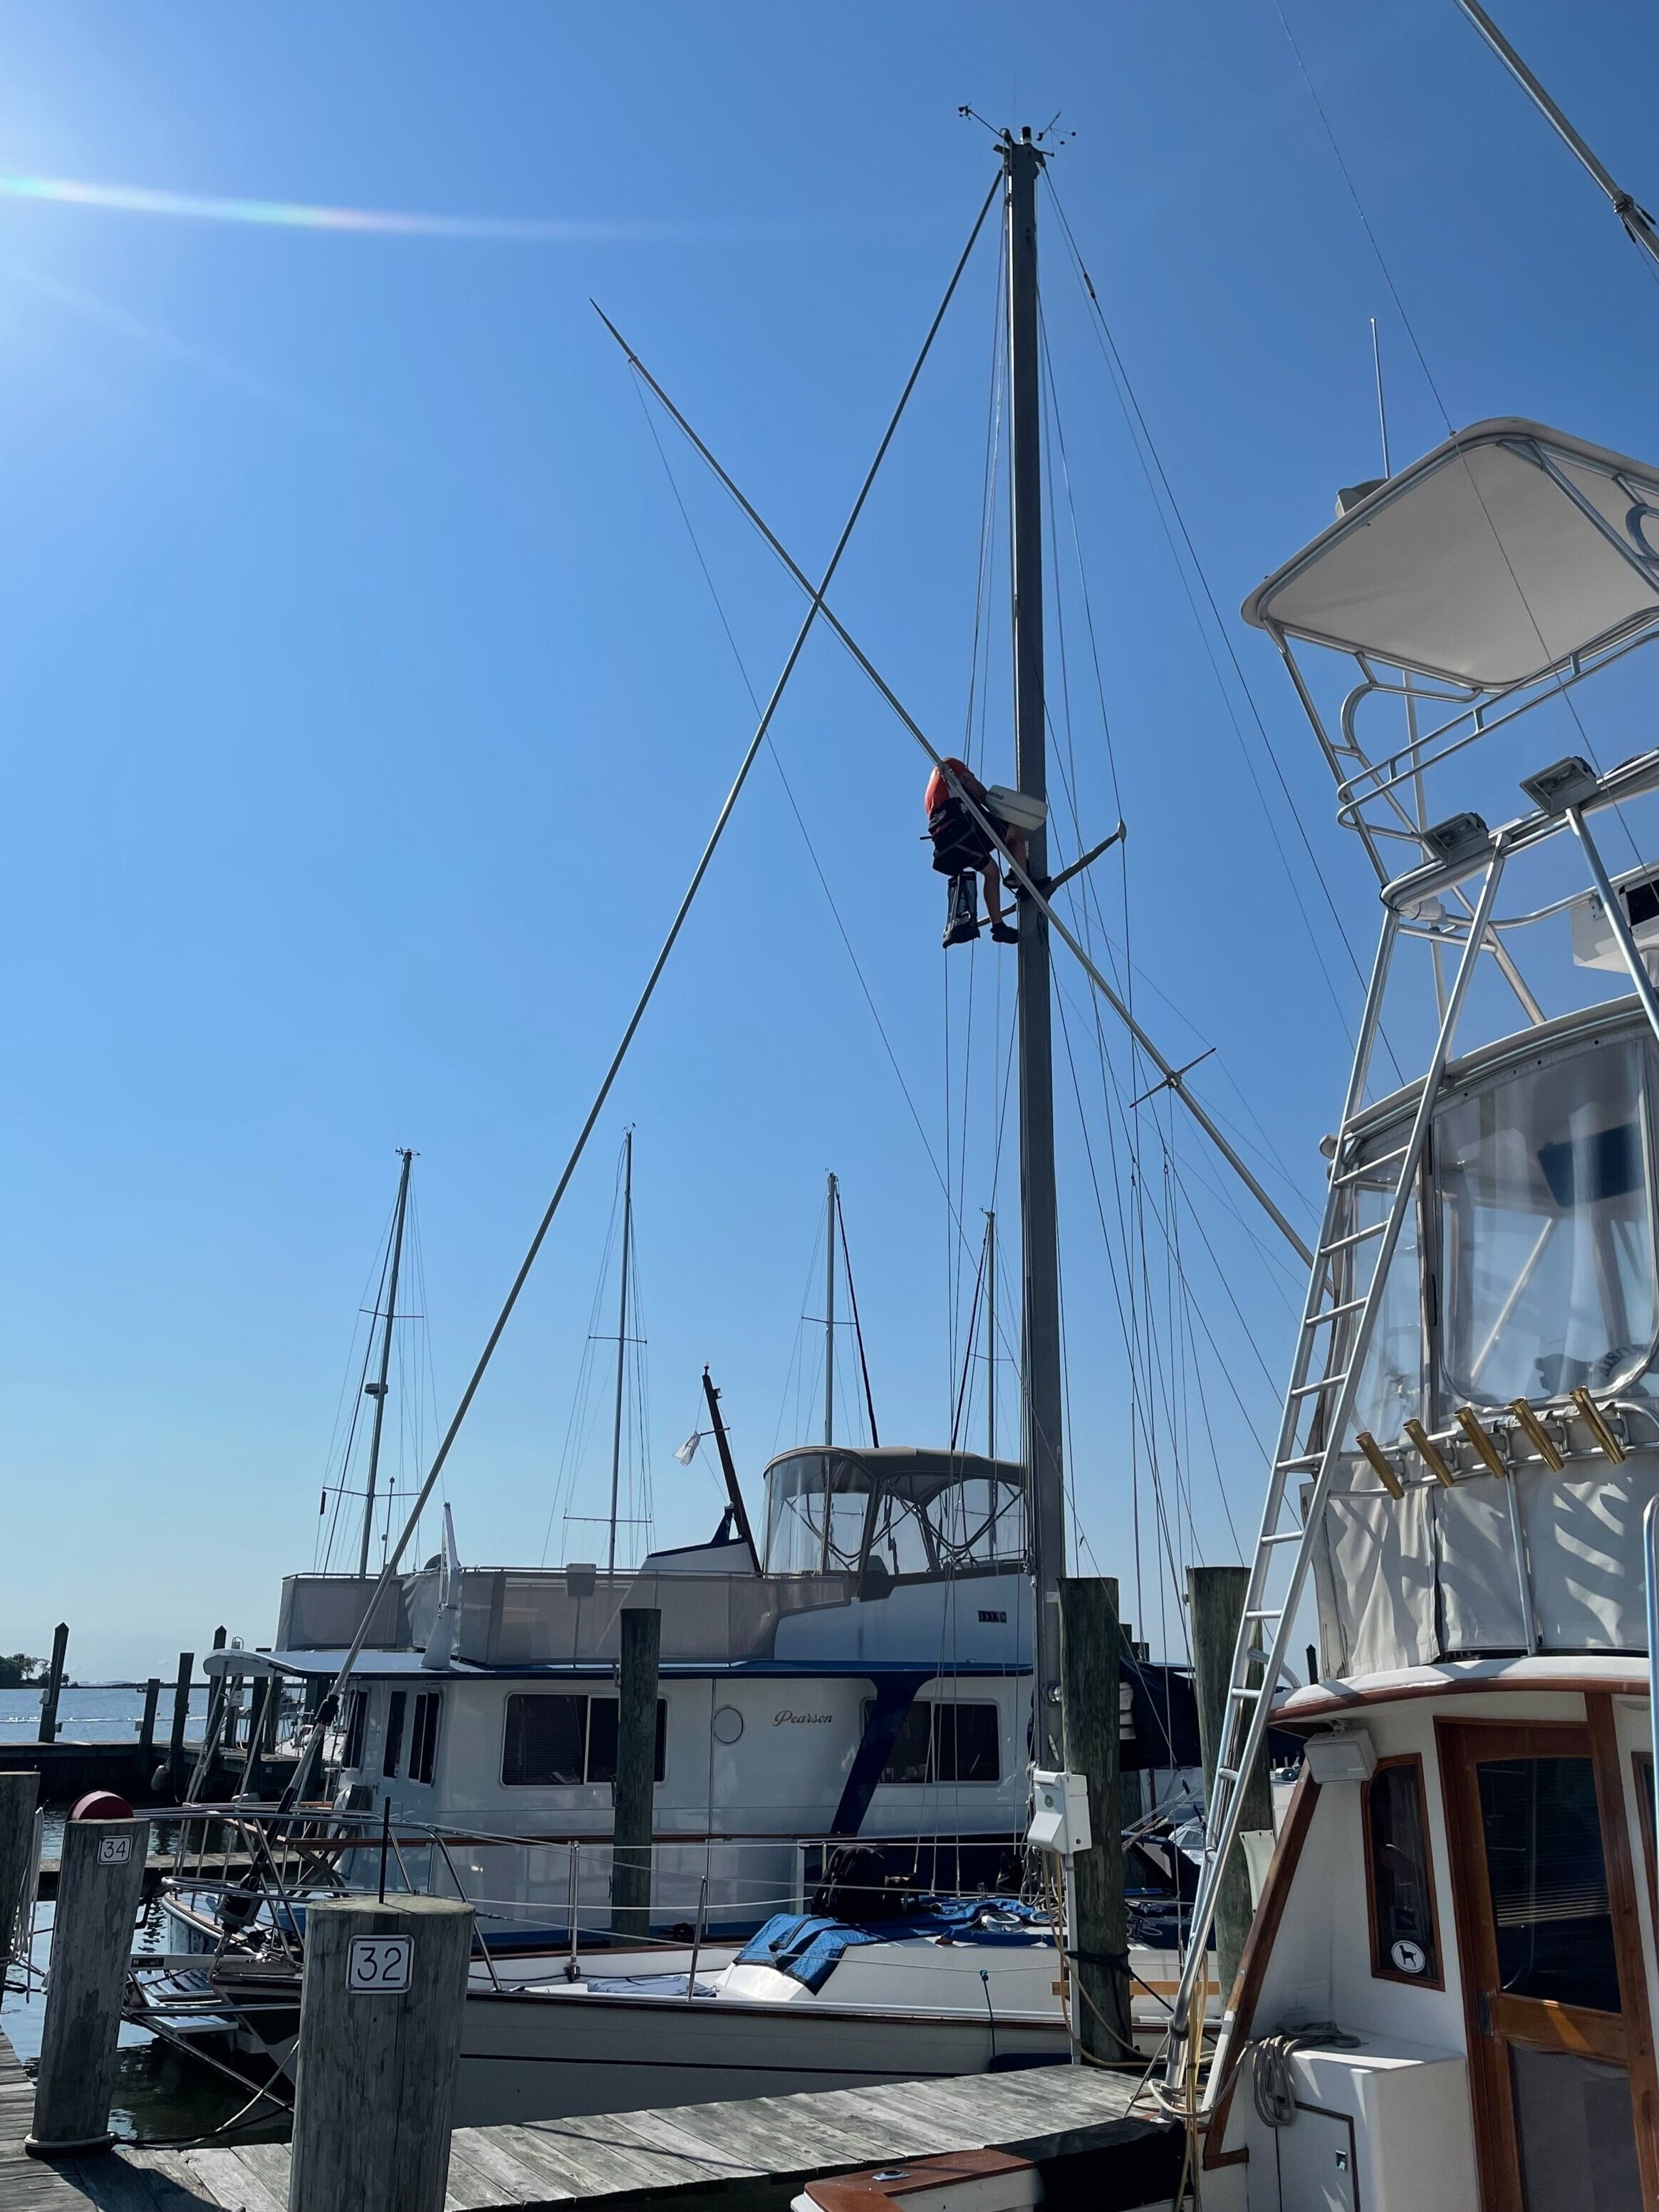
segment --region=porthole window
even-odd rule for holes
[[[1437,1988],[1443,1987],[1421,1759],[1414,1754],[1381,1761],[1361,1794],[1371,1930],[1373,1975]]]
[[[726,1705],[720,1708],[714,1714],[712,1724],[714,1739],[724,1747],[735,1744],[743,1735],[744,1724],[742,1714],[735,1706]]]

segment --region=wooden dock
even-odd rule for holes
[[[816,2177],[936,2153],[995,2147],[1036,2160],[1043,2171],[1047,2212],[1124,2212],[1170,2203],[1180,2162],[1176,2130],[1131,2106],[1133,2079],[1088,2069],[1045,2068],[1027,2071],[456,2131],[446,2212],[506,2212],[506,2209],[595,2207],[597,2212],[635,2212],[659,2203],[678,2212],[784,2212],[792,2197]],[[33,2106],[33,2087],[0,2035],[0,2212],[287,2212],[289,2154],[286,2144],[169,2150],[122,2148],[90,2160],[42,2162],[22,2151]]]

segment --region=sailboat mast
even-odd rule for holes
[[[995,1212],[987,1211],[983,1261],[987,1290],[986,1330],[987,1386],[987,1456],[994,1461],[997,1452],[995,1266]]]
[[[359,1577],[367,1577],[388,1384],[389,1367],[407,1209],[412,1150],[401,1150],[402,1164],[395,1210],[388,1285],[377,1382],[368,1387],[375,1404],[360,1547]]]
[[[828,1175],[826,1205],[826,1262],[823,1445],[828,1448],[833,1444],[836,1267],[835,1261],[837,1209],[837,1181],[833,1170]]]
[[[1017,957],[1024,1301],[1023,1324],[1024,1437],[1036,1604],[1035,1751],[1040,1765],[1060,1765],[1059,1581],[1066,1567],[1061,1451],[1062,1392],[1052,1077],[1050,955],[1047,920],[1032,901],[1021,902]],[[1028,127],[1002,140],[1006,191],[1015,743],[1017,785],[1022,794],[1046,804],[1036,188],[1043,158]],[[1027,870],[1039,883],[1047,877],[1046,830],[1040,828],[1029,837]]]
[[[628,1309],[631,1235],[632,1127],[624,1133],[623,1170],[623,1197],[612,1459],[611,1482],[607,1572],[615,1572],[618,1516],[620,1465],[624,1390],[625,1358],[628,1339]]]

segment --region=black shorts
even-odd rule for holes
[[[994,857],[994,848],[989,838],[960,799],[951,795],[930,812],[928,833],[933,845],[933,869],[951,876],[982,869]],[[987,819],[996,820],[986,808]]]

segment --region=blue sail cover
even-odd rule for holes
[[[949,1903],[925,1901],[912,1917],[882,1922],[878,1931],[821,1916],[780,1914],[767,1922],[738,1954],[736,1964],[770,1966],[817,1994],[849,1948],[869,1944],[926,1937],[990,1948],[1024,1947],[1049,1941],[1048,1922],[1037,1909],[1009,1897]]]

